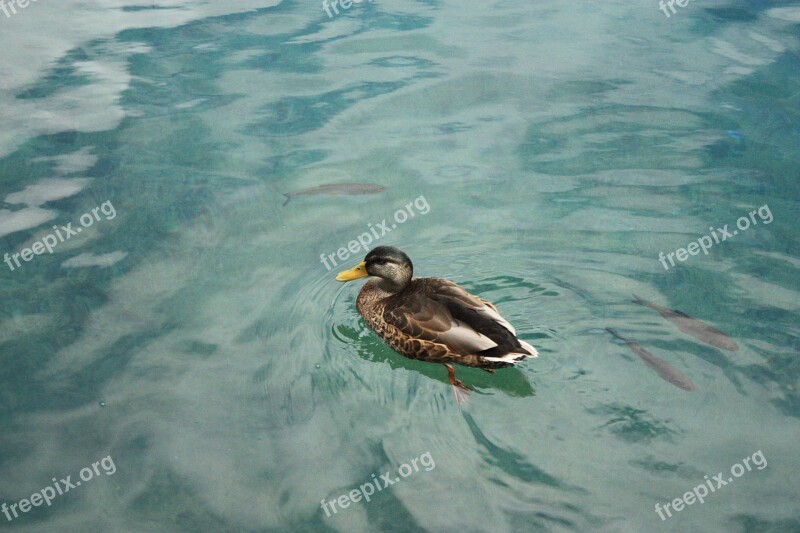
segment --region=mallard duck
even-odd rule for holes
[[[360,264],[337,275],[337,281],[346,282],[369,276],[376,276],[362,287],[356,301],[357,308],[369,327],[374,331],[393,349],[405,357],[444,365],[457,402],[462,405],[471,388],[456,378],[453,363],[482,369],[492,373],[497,369],[513,365],[525,359],[538,357],[538,352],[533,346],[517,338],[514,327],[501,316],[493,304],[469,293],[457,284],[443,278],[413,278],[413,263],[404,252],[392,246],[379,246],[369,252]]]

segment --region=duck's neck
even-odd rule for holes
[[[383,292],[387,295],[399,293],[408,286],[411,280],[411,275],[393,279],[385,278],[378,278],[376,286],[377,289]]]

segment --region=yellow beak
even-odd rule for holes
[[[366,262],[361,262],[360,264],[353,268],[349,270],[343,271],[338,274],[336,278],[337,281],[344,282],[350,281],[369,276],[366,270]]]

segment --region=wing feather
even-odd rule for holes
[[[462,355],[485,355],[511,362],[526,356],[535,356],[535,350],[530,351],[527,343],[523,344],[516,338],[513,326],[503,318],[491,303],[471,294],[453,282],[437,278],[416,278],[414,289],[388,299],[384,308],[383,316],[386,323],[400,331],[403,335],[422,341],[444,345],[449,351]],[[518,357],[505,358],[506,354],[513,354]]]

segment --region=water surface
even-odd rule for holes
[[[241,1],[234,3],[43,0],[0,20],[0,182],[0,253],[18,254],[69,224],[83,230],[13,269],[0,264],[0,500],[10,505],[109,456],[116,465],[51,501],[0,525],[18,531],[798,531],[797,480],[800,241],[798,237],[800,140],[798,8],[790,2],[691,2],[667,18],[655,2],[362,2],[329,18],[319,2]],[[462,409],[455,404],[443,366],[403,359],[370,332],[354,309],[359,283],[337,284],[334,274],[359,262],[361,251],[327,268],[322,259],[385,221],[391,231],[372,242],[400,247],[412,257],[417,275],[446,277],[494,303],[541,357],[493,375],[460,367],[458,377],[479,389]],[[689,314],[727,333],[741,348],[733,354],[683,334],[653,310],[632,303],[632,293]],[[768,466],[755,468],[663,521],[655,510],[761,450]],[[333,514],[323,505],[428,453],[433,465]],[[765,206],[773,219],[755,216],[744,231],[666,269],[659,259]],[[604,329],[611,326],[689,377],[698,390],[688,393],[663,380]],[[283,207],[284,194],[332,183],[369,183],[387,191],[368,195],[302,194]],[[394,218],[410,204],[408,220]]]

